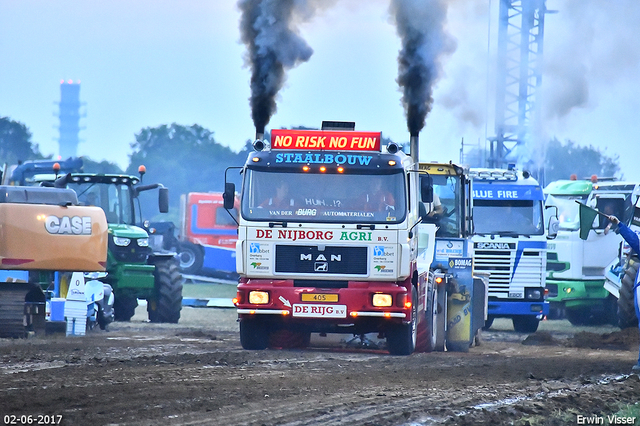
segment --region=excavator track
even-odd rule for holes
[[[5,338],[22,338],[27,336],[30,331],[39,332],[44,330],[45,314],[45,306],[44,295],[40,289],[32,284],[24,282],[25,283],[0,283],[0,337]]]

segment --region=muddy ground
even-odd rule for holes
[[[93,332],[84,337],[40,336],[22,340],[0,339],[0,420],[17,420],[17,424],[39,424],[51,424],[52,419],[67,425],[417,425],[513,424],[528,425],[579,424],[589,418],[602,419],[604,423],[623,406],[640,400],[640,379],[629,373],[638,356],[638,329],[619,331],[614,328],[575,328],[565,321],[544,321],[538,332],[530,336],[513,332],[509,320],[496,320],[492,330],[483,332],[483,343],[466,353],[426,353],[403,357],[391,356],[381,349],[369,348],[314,336],[309,350],[242,351],[233,309],[184,307],[179,325],[145,323],[144,307],[139,307],[131,323],[113,323],[109,332]]]

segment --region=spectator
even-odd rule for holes
[[[620,233],[631,248],[636,254],[640,254],[640,242],[637,234],[619,220],[616,216],[611,215],[607,217],[611,223],[618,228],[616,232]],[[633,290],[636,316],[639,320],[639,328],[640,326],[640,308],[639,304],[640,300],[640,273],[635,278]],[[632,368],[632,372],[636,373],[640,373],[640,348],[639,350],[639,355],[637,364]]]

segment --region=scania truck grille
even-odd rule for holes
[[[322,250],[315,246],[283,245],[276,245],[275,250],[275,272],[280,273],[295,273],[314,274],[318,275],[327,274],[367,275],[367,247],[324,246]]]
[[[474,267],[476,271],[489,273],[489,295],[497,297],[505,298],[509,297],[509,289],[515,287],[540,287],[544,271],[544,265],[541,252],[524,250],[519,259],[516,259],[516,251],[498,250],[480,250],[476,249],[474,256]],[[516,266],[516,260],[518,273],[514,275],[514,269]]]

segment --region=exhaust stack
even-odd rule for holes
[[[419,162],[419,138],[418,134],[412,134],[410,137],[410,155],[417,167],[417,166]]]

